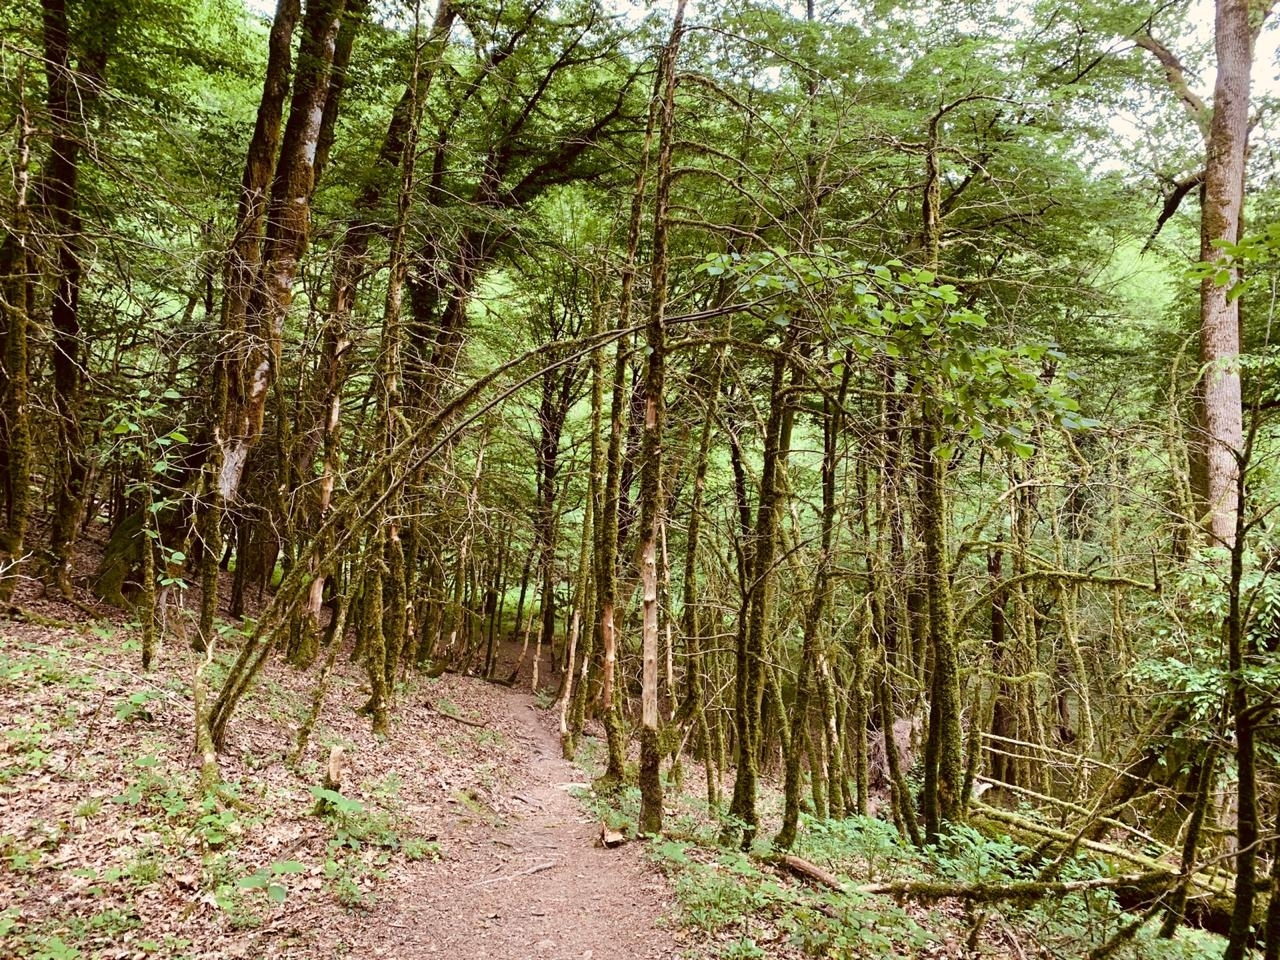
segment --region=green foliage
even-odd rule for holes
[[[41,769],[50,757],[49,752],[45,750],[45,736],[51,728],[47,721],[34,721],[21,728],[4,730],[2,741],[5,745],[5,752],[14,758],[0,768],[0,783],[32,773]]]
[[[1037,423],[1051,423],[1070,431],[1098,427],[1098,421],[1081,415],[1078,402],[1069,395],[1075,376],[1045,377],[1045,368],[1054,369],[1067,357],[1051,343],[1029,343],[1006,346],[991,342],[988,320],[963,302],[955,284],[940,282],[931,271],[904,266],[899,260],[875,265],[822,246],[809,255],[764,252],[754,255],[716,254],[703,263],[703,271],[714,277],[730,272],[738,279],[740,295],[758,300],[776,326],[787,327],[794,316],[818,312],[823,336],[838,353],[854,356],[869,364],[888,362],[909,387],[931,391],[945,422],[957,436],[943,444],[941,456],[949,458],[960,438],[987,443],[1026,459],[1034,453],[1032,439]],[[840,376],[843,363],[836,363],[831,373]]]
[[[116,718],[123,721],[136,720],[149,723],[154,717],[147,705],[163,696],[159,692],[152,690],[141,690],[132,693],[117,702],[114,708]]]
[[[403,839],[401,846],[402,853],[407,860],[411,862],[423,861],[438,862],[443,859],[443,852],[438,842],[410,836]]]
[[[334,812],[341,815],[364,813],[365,806],[359,801],[346,797],[339,792],[328,788],[315,785],[309,787],[309,791],[316,799],[321,810]]]
[[[749,937],[744,937],[738,940],[730,942],[721,948],[719,955],[724,960],[756,960],[756,958],[764,958],[769,955]]]
[[[287,887],[279,882],[279,878],[289,875],[305,873],[307,869],[305,865],[297,861],[285,860],[287,861],[276,861],[239,880],[236,885],[244,889],[263,889],[270,900],[277,903],[283,903],[287,896]]]
[[[792,940],[810,955],[841,960],[860,958],[922,955],[931,946],[942,942],[942,936],[921,926],[900,907],[887,905],[878,898],[824,894],[799,905],[785,916],[782,925]]]
[[[922,905],[907,906],[882,896],[817,888],[797,882],[752,856],[702,843],[666,839],[653,842],[647,851],[672,881],[679,902],[681,923],[722,944],[718,956],[768,956],[770,943],[786,942],[810,956],[844,960],[923,956],[968,939],[977,912],[959,913],[942,905],[926,913]],[[1042,867],[1031,850],[1003,836],[988,836],[971,827],[952,825],[936,844],[921,852],[899,841],[891,824],[855,817],[842,821],[804,821],[795,852],[843,877],[927,879],[934,882],[998,884],[1035,878]],[[997,907],[1015,937],[1038,943],[1055,956],[1081,956],[1106,941],[1134,918],[1120,908],[1113,892],[1105,888],[1021,903],[1007,900]],[[1158,939],[1151,928],[1120,944],[1115,956],[1133,960],[1203,960],[1221,949],[1220,940],[1187,930],[1171,941]],[[1062,865],[1057,876],[1064,880],[1082,880],[1112,875],[1113,867],[1091,856],[1080,855]],[[980,943],[979,956],[1000,948]]]
[[[1153,691],[1162,701],[1181,704],[1188,713],[1187,728],[1206,736],[1215,729],[1227,689],[1229,674],[1225,647],[1222,641],[1222,623],[1228,612],[1229,598],[1222,576],[1226,557],[1221,549],[1204,549],[1172,573],[1163,596],[1150,601],[1142,607],[1149,643],[1146,656],[1133,665],[1128,673],[1134,685]],[[1280,623],[1280,585],[1266,544],[1246,553],[1241,581],[1241,607],[1245,617],[1243,627],[1246,639],[1260,649],[1268,649]],[[1258,657],[1245,664],[1243,672],[1253,696],[1264,700],[1280,694],[1280,668],[1271,657]]]
[[[813,890],[782,881],[775,873],[741,851],[709,850],[689,844],[665,841],[650,846],[650,854],[672,878],[680,906],[681,922],[708,935],[736,935],[719,956],[766,956],[759,944],[766,941],[785,939],[813,956],[840,958],[913,955],[938,938],[917,925],[901,908],[872,897]],[[820,844],[833,849],[835,841],[829,836]]]
[[[969,825],[951,824],[935,845],[929,848],[928,853],[933,873],[939,877],[964,883],[983,883],[1034,878],[1034,871],[1029,865],[1031,850],[1015,843],[1008,836],[990,837]]]
[[[841,861],[865,868],[865,879],[884,876],[900,877],[911,872],[917,858],[916,853],[890,823],[866,817],[851,817],[839,820],[822,820],[802,815],[795,853],[817,863]]]

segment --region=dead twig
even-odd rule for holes
[[[473,720],[451,713],[446,712],[441,710],[437,707],[430,703],[425,703],[424,706],[429,712],[441,717],[469,726],[484,729],[489,729],[488,725],[484,722]]]
[[[540,863],[521,871],[515,873],[474,882],[469,886],[480,886],[514,879],[539,873],[554,868],[558,862],[553,860]]]

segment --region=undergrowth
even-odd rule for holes
[[[1038,878],[1036,853],[1003,835],[990,836],[970,826],[954,826],[939,842],[921,851],[904,842],[891,824],[863,816],[828,822],[805,817],[793,853],[835,875],[845,887],[839,891],[800,881],[778,864],[767,841],[759,839],[749,854],[717,844],[725,818],[686,795],[677,799],[664,836],[649,843],[648,854],[671,881],[678,903],[677,922],[704,946],[698,955],[720,959],[825,957],[829,960],[934,957],[1030,957],[1078,960],[1107,944],[1113,960],[1214,960],[1221,955],[1222,939],[1199,931],[1182,929],[1172,941],[1157,938],[1158,921],[1148,922],[1131,935],[1120,934],[1135,921],[1109,889],[1093,889],[1021,903],[968,904],[952,898],[927,903],[858,891],[860,885],[906,881],[997,884]],[[610,795],[585,790],[579,796],[605,824],[634,838],[639,804],[638,789],[626,787]],[[1057,879],[1082,880],[1108,876],[1108,864],[1083,854],[1062,865]]]
[[[22,829],[0,818],[0,956],[36,960],[86,960],[97,957],[192,959],[203,954],[197,940],[180,929],[157,929],[151,920],[158,897],[186,902],[180,922],[201,914],[226,931],[264,927],[293,897],[327,897],[345,909],[369,909],[392,860],[439,860],[441,852],[435,840],[418,836],[401,809],[399,777],[365,785],[366,802],[329,790],[324,815],[314,817],[318,789],[251,779],[221,783],[216,793],[204,794],[184,748],[173,747],[175,723],[183,736],[189,719],[189,692],[180,675],[140,677],[116,666],[135,641],[126,633],[116,651],[102,648],[111,632],[101,627],[87,643],[69,639],[62,647],[0,641],[0,694],[12,710],[0,739],[0,800],[20,798],[57,785],[58,803],[36,808]],[[249,770],[281,762],[279,756],[254,757],[247,749],[241,752]],[[32,898],[30,892],[44,890],[58,895]],[[303,817],[314,826],[297,829]]]

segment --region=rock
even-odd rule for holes
[[[602,823],[601,826],[598,840],[601,846],[611,849],[623,845],[627,839],[623,832],[612,828],[606,823]]]

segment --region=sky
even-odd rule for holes
[[[1213,42],[1214,0],[1192,0],[1187,20],[1188,30],[1184,36],[1157,36],[1187,63],[1192,88],[1205,102],[1211,102],[1215,75],[1212,52]],[[1280,15],[1274,15],[1260,36],[1255,54],[1253,77],[1254,97],[1273,97],[1280,101]],[[1121,144],[1132,144],[1136,147],[1145,142],[1150,111],[1118,111],[1108,122]],[[638,21],[648,10],[674,7],[674,0],[604,0],[607,7]],[[269,19],[274,14],[275,0],[244,0],[248,9],[258,16]],[[1254,133],[1255,143],[1280,127],[1280,117],[1265,117]],[[422,22],[429,22],[437,0],[420,0]],[[777,0],[780,6],[793,8],[797,15],[803,15],[803,0]],[[1131,41],[1116,35],[1109,46],[1116,52],[1124,51]],[[1120,159],[1101,160],[1098,169],[1119,169],[1126,164]],[[687,16],[692,23],[698,20],[698,0],[689,0]],[[1022,5],[1018,0],[997,0],[1003,10]],[[1153,90],[1151,94],[1153,107],[1160,102],[1158,98],[1170,96],[1165,91]],[[405,9],[410,9],[410,0],[404,0]],[[823,4],[831,12],[831,2]],[[1198,63],[1204,64],[1203,68],[1192,67]]]

